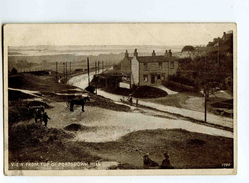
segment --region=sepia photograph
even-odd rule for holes
[[[6,175],[152,175],[236,174],[237,170],[237,49],[237,28],[236,23],[130,23],[128,24],[6,24],[3,29],[4,45],[4,60],[3,64],[4,84],[4,170]]]

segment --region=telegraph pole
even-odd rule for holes
[[[56,81],[58,81],[58,62],[56,62]]]
[[[66,63],[66,84],[67,82],[67,61]]]
[[[95,74],[95,79],[94,77],[95,81],[96,94],[97,96],[97,74]],[[95,73],[97,73],[97,68],[98,70],[97,66],[97,62],[95,60]],[[99,62],[98,61],[98,63],[99,63]]]
[[[208,93],[207,86],[207,60],[205,55],[205,86],[204,91],[205,99],[205,103],[204,106],[205,104],[204,108],[205,112],[204,118],[204,121],[207,122],[207,91]]]
[[[95,60],[95,76],[97,73],[97,62]]]
[[[65,82],[65,62],[63,62],[63,66],[64,74],[64,84]]]
[[[90,86],[90,82],[89,69],[89,57],[87,57],[87,61],[88,75],[88,86]]]
[[[71,75],[71,61],[70,63],[70,77]]]
[[[99,75],[100,64],[99,60],[98,63],[98,73]]]

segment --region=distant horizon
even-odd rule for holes
[[[125,53],[126,49],[130,55],[131,54],[135,51],[133,50],[136,49],[141,53],[146,54],[150,54],[154,49],[156,53],[164,53],[166,49],[167,50],[171,49],[173,53],[176,52],[174,53],[180,52],[185,45],[104,45],[106,46],[98,45],[94,46],[90,45],[89,46],[77,45],[65,45],[61,46],[55,45],[40,45],[36,46],[13,46],[9,47],[8,54],[8,56],[41,56],[64,55],[69,55],[67,54],[78,56],[95,56],[109,54],[120,54]],[[193,46],[206,46],[204,45],[190,45]]]

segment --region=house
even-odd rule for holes
[[[223,31],[223,35],[222,39],[223,41],[232,40],[233,38],[233,32],[231,29],[230,31],[224,32]]]
[[[131,70],[131,61],[133,57],[129,57],[128,51],[126,50],[125,56],[124,59],[120,62],[121,64],[121,68],[120,66],[122,73],[129,75],[127,74],[130,74]]]
[[[135,49],[133,57],[129,57],[127,50],[125,56],[125,57],[121,62],[121,71],[128,79],[129,77],[130,86],[134,85],[139,86],[147,85],[150,86],[157,85],[161,84],[162,81],[167,80],[168,76],[176,74],[176,73],[178,66],[178,62],[176,58],[171,56],[173,55],[172,54],[171,50],[167,51],[167,49],[164,55],[156,56],[154,49],[151,56],[139,56],[137,50],[138,49]]]

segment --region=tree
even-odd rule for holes
[[[184,46],[182,50],[182,52],[185,51],[194,51],[196,49],[192,46],[189,45],[185,46]]]

